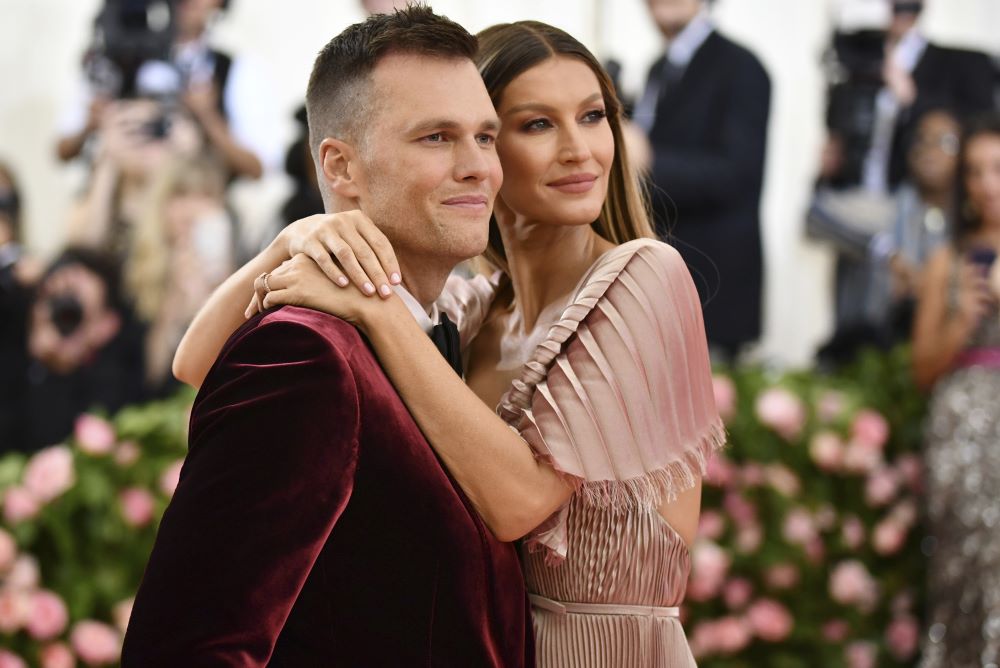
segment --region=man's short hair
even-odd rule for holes
[[[318,146],[325,137],[336,137],[363,142],[362,130],[375,111],[371,91],[371,74],[380,59],[390,54],[401,53],[455,59],[474,59],[478,40],[463,27],[445,17],[437,15],[427,6],[412,5],[389,14],[375,14],[364,21],[350,26],[330,41],[320,52],[316,58],[307,89],[306,102],[311,151],[318,161]]]

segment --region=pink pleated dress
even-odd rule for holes
[[[533,606],[538,667],[545,668],[687,668],[695,666],[678,614],[690,570],[689,549],[656,510],[660,502],[694,486],[713,450],[724,445],[725,433],[714,402],[710,365],[699,299],[686,266],[674,248],[655,240],[641,239],[623,244],[604,254],[581,281],[573,297],[501,401],[498,412],[536,452],[577,488],[570,502],[524,540],[523,567]],[[456,314],[465,338],[473,336],[492,299],[492,284],[481,278],[461,286],[451,282],[441,307]]]

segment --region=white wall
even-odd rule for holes
[[[768,265],[765,335],[760,351],[762,358],[784,364],[805,364],[830,326],[830,258],[826,250],[802,240],[802,221],[822,137],[823,86],[818,63],[835,17],[853,16],[866,23],[885,15],[883,0],[717,0],[715,14],[723,31],[755,51],[771,74],[773,91],[769,149],[763,208],[764,242]],[[89,23],[101,0],[0,0],[0,158],[15,167],[25,193],[28,244],[37,252],[49,255],[59,247],[68,203],[82,179],[81,169],[61,166],[55,161],[53,129],[58,109],[68,101],[78,69],[79,56],[87,41]],[[330,37],[362,16],[357,0],[233,0],[233,9],[215,31],[218,43],[253,60],[274,87],[271,102],[284,120],[300,102],[314,55]],[[497,22],[530,18],[552,23],[576,35],[602,58],[614,57],[624,64],[624,88],[633,93],[640,88],[647,68],[660,47],[659,38],[649,24],[643,0],[437,0],[432,6],[475,31]],[[926,30],[935,40],[1000,52],[1000,0],[930,0],[924,20]],[[242,188],[245,201],[258,202],[255,226],[266,220],[282,192],[281,178],[272,178],[261,188]],[[277,130],[287,137],[292,123],[282,120]]]

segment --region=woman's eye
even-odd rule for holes
[[[587,112],[584,116],[585,122],[596,123],[600,122],[607,117],[606,111],[602,109],[597,109]]]
[[[540,118],[531,120],[524,124],[523,128],[528,131],[539,131],[551,127],[551,123],[546,119]]]

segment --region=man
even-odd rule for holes
[[[121,56],[123,63],[91,53],[86,60],[92,81],[84,84],[59,119],[57,154],[61,160],[71,160],[81,153],[91,136],[99,130],[104,113],[113,98],[127,97],[176,98],[199,125],[208,142],[232,175],[256,179],[266,170],[278,166],[281,148],[271,127],[274,121],[269,116],[268,92],[260,86],[261,76],[244,59],[234,58],[209,46],[208,31],[218,14],[228,8],[229,0],[181,0],[172,4],[174,21],[168,61],[150,60],[137,64],[130,62],[135,56]],[[145,2],[108,2],[97,21],[106,34],[110,28],[117,36],[129,22],[130,12],[146,11]],[[159,125],[150,123],[150,132],[155,139],[168,129],[172,105],[166,104]],[[125,34],[120,39],[135,49],[134,41],[142,37],[141,20],[135,34]],[[103,50],[112,51],[111,45],[104,45]],[[155,33],[144,38],[152,42]]]
[[[190,451],[136,599],[123,652],[123,666],[287,665],[292,666],[519,666],[533,663],[525,590],[515,550],[494,538],[440,464],[360,334],[345,321],[317,312],[286,306],[254,318],[230,338],[202,386],[191,416]],[[332,212],[359,209],[377,223],[394,247],[416,312],[424,320],[454,264],[485,249],[488,218],[502,176],[493,143],[499,121],[472,60],[477,41],[459,26],[418,6],[353,25],[328,44],[316,60],[307,95],[310,136],[326,210]]]
[[[660,232],[677,247],[690,268],[703,302],[706,331],[713,354],[731,360],[744,344],[759,337],[761,326],[762,257],[759,216],[770,99],[770,80],[760,63],[751,53],[716,32],[704,0],[646,0],[653,18],[667,41],[667,52],[652,66],[644,95],[636,106],[634,122],[647,132],[651,148],[649,174],[652,183],[654,216]]]

